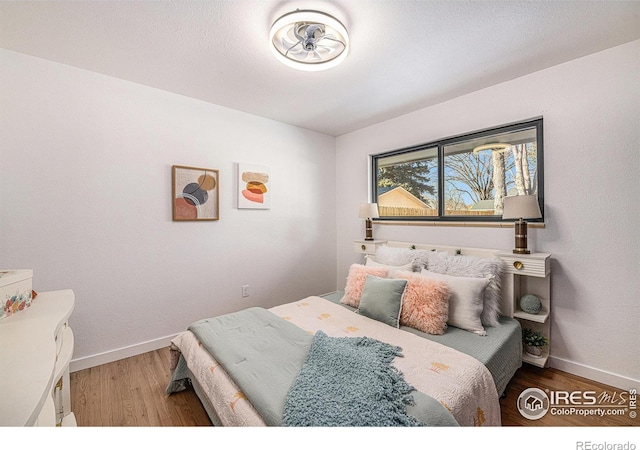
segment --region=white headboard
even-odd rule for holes
[[[422,250],[431,250],[482,258],[488,258],[497,257],[502,250],[480,248],[448,246],[432,244],[425,244],[408,242],[394,241],[387,241],[386,245],[390,247],[406,248],[410,248]],[[502,297],[500,307],[502,315],[506,316],[513,317],[514,297],[513,275],[508,272],[505,267],[501,282],[501,289]]]

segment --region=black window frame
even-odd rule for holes
[[[530,219],[526,222],[544,223],[544,157],[543,118],[537,117],[528,120],[507,124],[441,139],[413,146],[370,155],[371,181],[371,203],[377,203],[378,199],[377,189],[378,159],[437,147],[438,197],[438,216],[382,216],[375,220],[381,221],[424,222],[509,222],[514,220],[503,220],[501,216],[492,215],[474,216],[461,216],[445,215],[445,179],[444,150],[446,146],[474,139],[484,138],[496,134],[501,134],[526,129],[536,128],[537,196],[542,218],[536,219]]]

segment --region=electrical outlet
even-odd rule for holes
[[[249,297],[249,285],[243,285],[242,288],[242,298]]]

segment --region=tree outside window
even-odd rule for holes
[[[405,149],[372,156],[374,201],[378,202],[381,218],[392,220],[399,219],[421,219],[449,221],[466,220],[501,221],[505,195],[537,195],[543,211],[542,186],[542,118],[521,123],[508,125]]]

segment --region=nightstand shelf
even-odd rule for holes
[[[536,314],[527,313],[519,309],[515,310],[514,315],[515,318],[540,323],[545,323],[549,318],[549,312],[544,307],[540,313]]]
[[[358,240],[354,242],[354,249],[356,253],[363,253],[369,255],[375,254],[377,249],[382,246],[386,244],[387,240]]]
[[[523,329],[527,328],[542,333],[549,341],[549,345],[543,348],[543,353],[539,358],[528,355],[523,348],[523,361],[539,367],[547,367],[551,342],[551,276],[550,263],[551,255],[547,253],[516,254],[512,252],[502,252],[498,255],[505,263],[505,269],[507,273],[512,275],[514,292],[513,316],[520,322]],[[537,314],[526,313],[520,306],[520,299],[527,294],[532,294],[539,298],[542,306],[541,311]]]
[[[547,349],[545,349],[540,357],[537,358],[529,355],[525,352],[523,352],[522,358],[524,362],[544,369],[547,365],[549,354]]]

